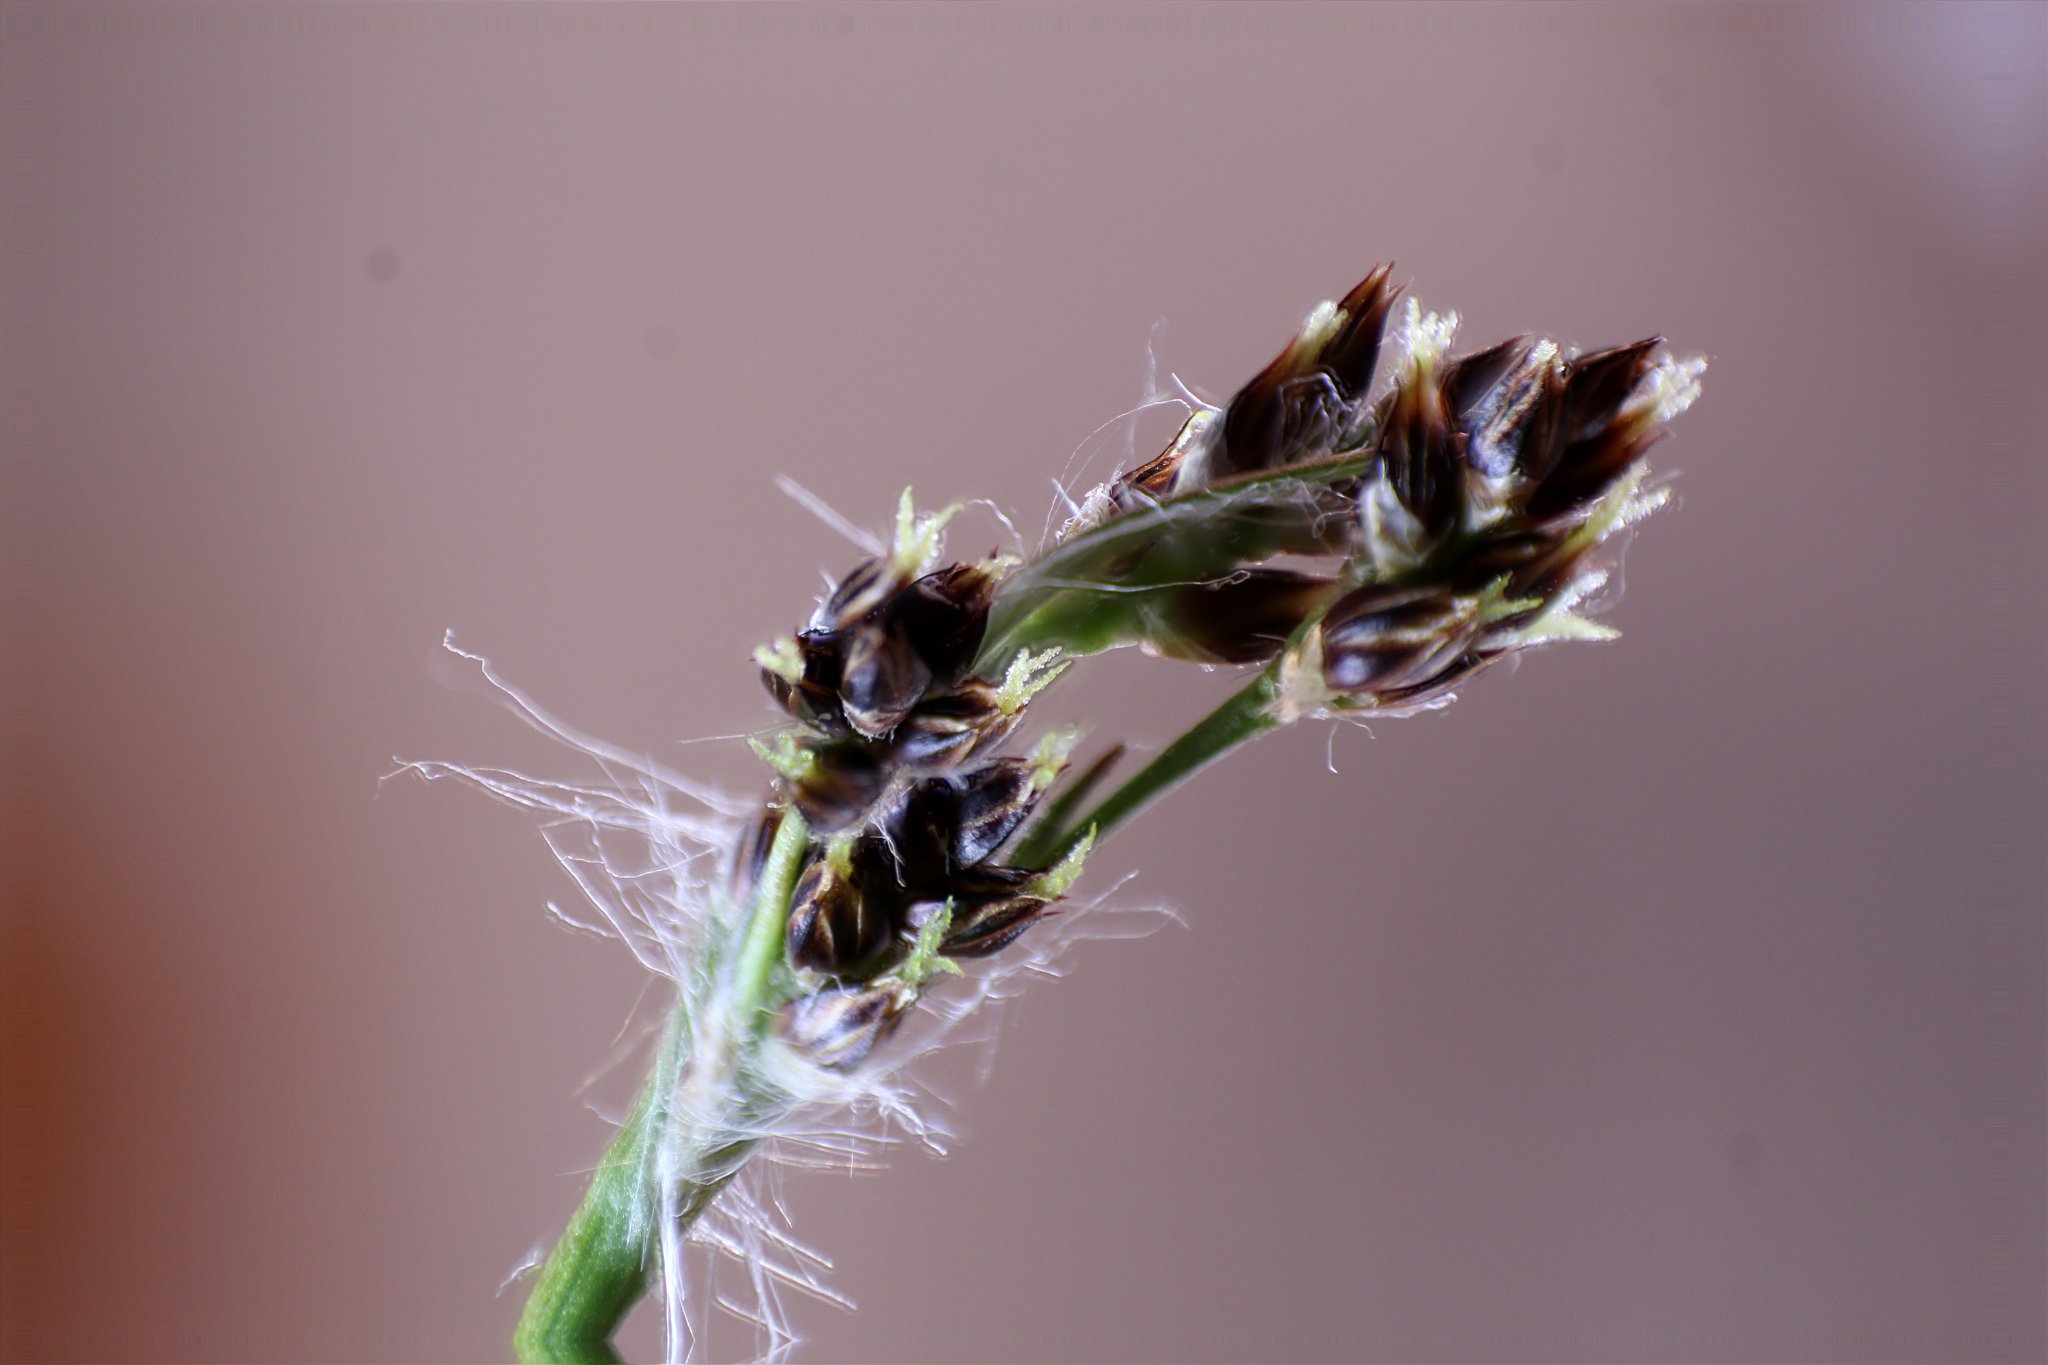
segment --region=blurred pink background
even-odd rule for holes
[[[565,1220],[608,1129],[579,1099],[644,985],[624,951],[564,934],[541,905],[574,894],[523,817],[459,790],[380,780],[396,754],[576,772],[436,662],[444,628],[587,729],[739,786],[758,771],[728,735],[768,720],[747,650],[808,612],[819,576],[854,553],[775,489],[787,472],[857,519],[881,522],[905,482],[931,501],[991,495],[1035,529],[1067,452],[1140,395],[1153,322],[1161,364],[1222,395],[1271,355],[1309,307],[1389,256],[1425,303],[1462,309],[1471,345],[1536,328],[1591,346],[1660,331],[1713,359],[1705,398],[1660,454],[1682,498],[1633,547],[1618,645],[1545,652],[1438,715],[1339,735],[1302,726],[1204,777],[1103,854],[1094,883],[1179,908],[1187,929],[1088,949],[1009,1017],[990,1084],[942,1071],[970,1137],[947,1161],[906,1154],[881,1177],[793,1179],[792,1211],[860,1312],[799,1303],[808,1360],[2038,1360],[2048,1351],[2041,338],[2045,10],[2039,7],[861,8],[10,4],[0,11],[6,593],[4,1354],[11,1359],[483,1360],[502,1355],[520,1295],[499,1282]],[[1224,679],[1118,656],[1056,705],[1157,744],[1219,695]],[[632,1063],[593,1090],[608,1105],[631,1089]]]

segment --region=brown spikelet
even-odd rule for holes
[[[1240,474],[1284,466],[1332,445],[1352,425],[1373,378],[1386,317],[1398,290],[1387,285],[1388,268],[1382,265],[1358,285],[1337,309],[1334,325],[1318,326],[1318,318],[1232,399],[1225,411],[1215,468],[1219,474]]]

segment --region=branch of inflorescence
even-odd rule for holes
[[[1601,547],[1663,502],[1643,455],[1698,394],[1703,360],[1666,356],[1657,337],[1586,354],[1528,337],[1452,357],[1456,318],[1405,303],[1392,388],[1373,398],[1382,331],[1398,292],[1381,267],[1343,299],[1317,307],[1288,347],[1222,409],[1196,411],[1161,456],[1090,493],[1053,547],[1036,559],[943,563],[944,511],[921,516],[905,490],[894,544],[840,578],[806,627],[756,651],[764,682],[793,725],[755,747],[779,780],[758,829],[776,831],[748,902],[721,901],[677,976],[679,999],[647,1087],[538,1278],[514,1339],[525,1361],[616,1360],[610,1339],[634,1304],[680,1265],[682,1240],[781,1121],[824,1092],[793,1076],[848,1076],[956,958],[998,953],[1065,898],[1084,854],[1178,785],[1243,744],[1300,716],[1397,715],[1442,704],[1465,679],[1532,646],[1615,634],[1584,614],[1610,576]],[[1068,758],[1057,731],[1032,755],[993,756],[1034,698],[1075,659],[1128,645],[1199,664],[1264,665],[1244,686],[1085,811],[1115,749],[1039,807]],[[682,1340],[679,1296],[670,1291],[671,1346]]]

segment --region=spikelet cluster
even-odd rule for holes
[[[1295,339],[1224,407],[1196,409],[1162,454],[1092,492],[1047,553],[1031,561],[942,562],[943,513],[920,517],[905,494],[893,550],[861,562],[836,583],[806,627],[756,653],[767,685],[792,727],[759,750],[779,776],[754,840],[763,849],[784,807],[801,812],[817,836],[788,918],[787,963],[804,987],[782,1010],[783,1037],[821,1068],[856,1068],[911,1007],[938,964],[997,953],[1056,910],[1079,865],[1040,866],[1045,850],[1085,850],[1085,828],[1031,841],[1038,853],[1018,858],[1019,833],[1066,773],[1072,736],[1055,731],[1026,756],[999,754],[1033,700],[1074,658],[1124,644],[1210,665],[1269,665],[1273,718],[1384,713],[1435,704],[1481,669],[1535,643],[1612,635],[1581,612],[1606,578],[1599,547],[1662,500],[1644,485],[1643,455],[1696,394],[1702,363],[1664,357],[1658,338],[1582,355],[1544,339],[1517,338],[1463,356],[1450,353],[1458,319],[1404,306],[1384,267],[1309,317]],[[1097,761],[1059,794],[1065,810],[1106,770]],[[1398,349],[1390,383],[1377,384],[1384,349]]]
[[[840,579],[804,629],[756,652],[765,684],[794,726],[757,750],[780,778],[740,867],[743,883],[755,876],[787,808],[801,814],[817,845],[797,882],[787,921],[786,964],[811,989],[782,1008],[782,1032],[807,1061],[831,1071],[852,1069],[901,1021],[928,977],[955,961],[994,954],[1054,910],[1075,869],[1020,866],[998,857],[1067,766],[1069,735],[1049,734],[1030,755],[988,756],[1018,726],[1029,704],[1062,670],[1057,651],[1020,654],[998,679],[972,671],[1005,561],[934,565],[946,512],[920,519],[906,492],[892,552],[865,560]]]
[[[1094,646],[1137,642],[1160,654],[1209,662],[1260,663],[1281,654],[1287,715],[1405,708],[1427,703],[1511,651],[1555,639],[1607,639],[1613,633],[1578,613],[1606,579],[1599,546],[1663,502],[1663,492],[1644,488],[1644,454],[1697,395],[1704,361],[1663,356],[1659,338],[1578,356],[1549,339],[1515,338],[1461,357],[1449,354],[1458,317],[1425,313],[1410,299],[1398,329],[1400,359],[1386,391],[1372,398],[1385,329],[1398,295],[1381,268],[1339,302],[1316,309],[1291,345],[1221,410],[1197,410],[1162,455],[1094,493],[1075,518],[1060,575],[1088,574],[1123,601],[1085,623]],[[1115,547],[1109,555],[1087,555],[1091,535]]]

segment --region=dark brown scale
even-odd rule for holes
[[[872,906],[854,872],[841,873],[822,858],[807,868],[795,887],[787,930],[787,954],[792,965],[837,974],[872,959],[892,938],[892,928],[878,903]]]
[[[1409,702],[1437,697],[1446,689],[1465,681],[1482,669],[1503,656],[1503,652],[1466,651],[1456,656],[1427,679],[1404,687],[1376,691],[1375,701],[1382,707],[1395,707]]]
[[[953,913],[940,949],[946,956],[973,957],[989,955],[1008,945],[1033,924],[1054,911],[1055,900],[1025,890],[1039,874],[1029,870],[985,863],[962,871],[941,895],[933,895],[908,907],[901,932],[906,937],[915,937],[949,903]]]
[[[813,751],[815,762],[812,772],[801,781],[790,784],[792,799],[807,821],[822,835],[843,829],[861,817],[881,795],[889,779],[876,754],[858,740],[817,746]]]
[[[1345,297],[1340,305],[1347,319],[1323,350],[1321,362],[1335,382],[1341,395],[1349,403],[1355,403],[1370,390],[1377,366],[1385,322],[1400,289],[1388,285],[1390,266],[1378,266]]]
[[[1477,452],[1468,446],[1468,460],[1487,463],[1489,471],[1503,456],[1526,481],[1539,482],[1553,469],[1565,446],[1565,371],[1557,363],[1540,363],[1520,372],[1502,393],[1484,428],[1474,439]]]
[[[1285,465],[1339,429],[1346,407],[1331,378],[1320,371],[1297,372],[1285,353],[1232,399],[1223,417],[1223,434],[1215,456],[1217,472],[1224,475],[1257,472]]]
[[[1284,386],[1297,376],[1291,350],[1284,352],[1234,395],[1224,411],[1221,435],[1214,453],[1215,471],[1221,475],[1262,470],[1279,462],[1287,421]]]
[[[989,860],[1028,818],[1038,799],[1034,765],[1029,759],[998,759],[953,783],[953,830],[950,853],[954,867],[968,867]]]
[[[829,1070],[848,1071],[859,1065],[900,1023],[905,1012],[895,990],[878,987],[838,987],[819,992],[792,1002],[779,1012],[779,1027],[788,1043],[813,1064]]]
[[[767,805],[756,819],[734,863],[731,880],[731,893],[735,901],[743,902],[750,897],[768,857],[776,833],[783,817],[782,809]]]
[[[1398,291],[1387,287],[1385,266],[1368,275],[1344,300],[1345,320],[1319,350],[1307,351],[1292,343],[1236,394],[1225,409],[1215,463],[1220,474],[1248,473],[1283,466],[1338,444],[1359,424],[1361,403],[1372,382],[1387,314]]]
[[[949,782],[943,777],[896,785],[875,813],[871,823],[873,843],[887,861],[890,879],[910,898],[923,898],[942,893],[956,868],[951,853],[955,824],[955,798]]]
[[[900,930],[907,907],[916,898],[905,884],[902,864],[894,847],[881,830],[871,827],[857,838],[851,857],[852,874],[864,894],[864,913],[881,927],[880,933],[892,937]]]
[[[1433,539],[1442,537],[1456,524],[1462,499],[1461,452],[1443,392],[1435,381],[1425,376],[1421,381],[1404,378],[1375,441],[1389,482],[1402,505],[1417,518],[1425,534]]]
[[[1036,870],[985,862],[960,869],[950,882],[947,893],[956,899],[956,907],[1021,894],[1024,888],[1040,875]]]
[[[815,726],[829,734],[842,735],[849,729],[838,695],[841,675],[840,638],[833,632],[811,630],[795,636],[802,661],[802,678],[793,682],[773,670],[762,669],[763,681],[770,693],[792,718]]]
[[[891,733],[891,761],[911,768],[950,769],[968,760],[975,752],[1002,741],[1016,725],[1020,717],[1017,713],[1006,714],[995,704],[995,687],[981,680],[969,680],[948,691],[926,697]]]
[[[1463,426],[1526,359],[1530,344],[1526,337],[1514,337],[1479,352],[1458,358],[1446,367],[1441,384],[1450,413]]]
[[[1322,626],[1325,631],[1359,617],[1385,613],[1439,600],[1441,591],[1435,586],[1416,586],[1399,581],[1369,583],[1348,592],[1336,601],[1325,615]]]
[[[1233,664],[1264,662],[1277,654],[1287,638],[1329,589],[1331,579],[1285,570],[1256,567],[1215,582],[1168,589],[1159,593],[1159,620],[1165,630],[1148,644],[1157,654],[1199,662]]]
[[[1143,465],[1121,476],[1111,485],[1110,498],[1117,508],[1128,511],[1160,501],[1171,494],[1174,479],[1184,455],[1177,441],[1166,450]]]
[[[1527,499],[1528,514],[1538,522],[1577,512],[1601,496],[1624,471],[1641,457],[1657,437],[1616,422],[1619,410],[1652,367],[1651,353],[1662,341],[1654,337],[1633,344],[1581,357],[1570,364],[1560,421],[1563,448],[1556,461]]]
[[[937,680],[948,683],[971,662],[982,641],[996,584],[994,576],[983,564],[954,564],[912,582],[888,601],[883,612],[892,631],[903,635]]]
[[[849,724],[861,735],[872,740],[886,735],[915,707],[933,681],[933,673],[904,630],[880,621],[866,621],[847,630],[842,643],[839,701]]]
[[[1610,423],[1614,415],[1650,367],[1650,353],[1663,342],[1661,337],[1652,337],[1638,342],[1578,357],[1570,363],[1566,380],[1564,426],[1567,442],[1583,441]]]
[[[1038,801],[1030,760],[1006,757],[962,777],[932,777],[896,788],[874,820],[875,837],[886,847],[893,862],[894,880],[912,898],[927,898],[951,892],[961,875],[990,858],[1023,824]]]
[[[963,911],[957,904],[948,931],[942,940],[941,951],[949,957],[971,958],[988,956],[1008,946],[1035,924],[1055,912],[1054,902],[1038,896],[1019,895],[981,903]]]
[[[1380,693],[1436,680],[1464,647],[1472,631],[1438,594],[1389,601],[1383,589],[1368,587],[1348,596],[1331,609],[1321,626],[1324,682],[1334,691]]]
[[[1662,433],[1645,436],[1611,428],[1568,447],[1553,473],[1528,496],[1528,515],[1540,521],[1579,511],[1602,496],[1622,473],[1639,459]]]
[[[1445,379],[1445,393],[1462,438],[1462,448],[1466,465],[1487,478],[1502,479],[1515,472],[1526,432],[1548,390],[1552,399],[1561,385],[1553,373],[1555,366],[1546,362],[1529,363],[1530,345],[1522,338],[1459,361]]]
[[[1557,542],[1554,536],[1535,531],[1521,531],[1496,535],[1470,545],[1468,557],[1457,566],[1451,590],[1455,594],[1476,594],[1504,576],[1508,579],[1505,594],[1509,598],[1529,596],[1553,575]]]
[[[1504,478],[1518,470],[1527,473],[1533,465],[1546,470],[1555,457],[1564,383],[1560,369],[1548,355],[1531,360],[1526,348],[1519,348],[1513,368],[1491,388],[1456,403],[1457,419],[1465,437],[1464,454],[1468,466],[1490,478]]]
[[[894,569],[889,560],[871,558],[862,562],[841,579],[814,614],[813,628],[819,630],[841,630],[864,620],[890,596],[898,585],[893,579]]]

